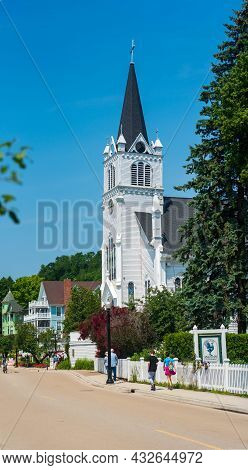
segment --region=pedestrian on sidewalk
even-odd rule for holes
[[[155,391],[155,379],[158,361],[158,359],[155,355],[155,351],[151,349],[150,353],[148,365],[148,374],[149,380],[151,384],[151,390],[154,391]]]
[[[105,373],[106,372],[107,374],[108,370],[108,353],[106,350],[104,360]]]
[[[116,381],[116,371],[118,363],[118,358],[115,352],[114,353],[114,349],[111,349],[111,370],[113,375],[113,379],[115,383]]]
[[[171,377],[176,374],[175,368],[174,361],[170,354],[166,353],[166,356],[164,360],[164,371],[166,376],[168,380],[168,389],[171,390],[173,389]]]

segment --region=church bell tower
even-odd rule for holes
[[[138,86],[133,58],[134,44],[132,42],[131,57],[125,93],[117,137],[111,137],[103,152],[104,166],[103,221],[102,266],[102,302],[105,303],[108,297],[112,297],[114,305],[123,306],[136,299],[142,299],[146,294],[148,287],[161,286],[161,253],[162,249],[161,218],[163,211],[162,160],[163,147],[157,135],[155,142],[149,141]]]

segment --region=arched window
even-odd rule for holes
[[[148,279],[149,280],[145,280],[145,295],[146,297],[148,293],[150,288],[150,280]]]
[[[108,190],[112,189],[115,185],[115,167],[112,165],[110,165],[108,169]]]
[[[137,185],[137,166],[134,162],[131,166],[131,185]]]
[[[112,183],[113,183],[112,187],[115,187],[115,168],[116,167],[112,166]]]
[[[151,186],[151,169],[150,165],[146,164],[145,167],[145,186]]]
[[[144,163],[143,162],[139,162],[137,163],[133,163],[131,166],[131,185],[146,186],[151,186],[151,168],[149,164],[144,165]]]
[[[144,163],[142,162],[138,162],[138,186],[144,186]]]
[[[133,282],[129,282],[128,285],[128,301],[130,302],[134,301],[134,284]]]
[[[174,282],[175,284],[175,290],[181,288],[181,279],[178,277],[176,277]]]
[[[113,244],[113,239],[110,235],[108,242],[108,246],[106,248],[107,265],[107,269],[109,273],[109,279],[112,280],[116,279],[116,248],[114,242]]]
[[[112,189],[111,188],[111,175],[110,166],[108,169],[108,190]]]

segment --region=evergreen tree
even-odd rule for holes
[[[212,66],[213,78],[210,84],[204,88],[200,99],[204,104],[201,114],[202,118],[198,121],[196,133],[201,137],[201,142],[193,147],[186,166],[187,173],[193,177],[187,184],[176,189],[185,190],[193,189],[196,194],[192,202],[194,213],[182,230],[185,243],[178,254],[180,261],[188,263],[184,279],[184,294],[192,325],[196,323],[199,327],[219,327],[223,321],[227,324],[231,316],[236,316],[240,333],[246,331],[247,303],[247,281],[248,271],[247,238],[248,220],[247,215],[248,177],[248,154],[247,150],[248,108],[247,78],[248,72],[248,1],[244,0],[242,9],[234,14],[231,25],[226,25],[227,40],[219,46],[219,51],[215,56],[218,62]]]

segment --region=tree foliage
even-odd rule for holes
[[[39,274],[44,280],[60,280],[69,279],[83,281],[95,281],[101,279],[101,253],[99,250],[97,253],[91,252],[84,254],[80,252],[70,256],[63,256],[57,257],[55,261],[50,263],[47,265],[42,265],[40,269]]]
[[[40,284],[43,279],[38,275],[34,275],[30,276],[26,276],[18,278],[14,283],[12,287],[12,293],[16,300],[24,309],[28,309],[28,303],[33,300],[36,300],[39,294]]]
[[[0,353],[4,355],[8,356],[13,349],[14,345],[14,335],[10,335],[6,336],[4,335],[0,335]]]
[[[192,148],[186,168],[192,179],[178,190],[186,190],[193,189],[196,194],[192,202],[194,213],[182,230],[185,244],[179,251],[179,261],[188,264],[183,284],[187,310],[192,320],[199,327],[218,327],[223,323],[228,323],[230,316],[237,316],[239,332],[246,330],[248,258],[247,248],[248,224],[248,208],[247,204],[248,188],[247,170],[248,166],[248,141],[247,137],[248,121],[248,100],[247,87],[248,65],[247,57],[248,47],[248,2],[245,0],[241,11],[236,12],[231,25],[227,25],[227,40],[219,46],[219,52],[215,55],[217,62],[212,67],[213,79],[209,85],[205,86],[201,95],[201,100],[204,104],[201,113],[201,118],[197,124],[197,133],[201,138],[201,142]]]
[[[51,355],[55,350],[55,336],[53,330],[49,330],[39,333],[35,326],[29,323],[22,323],[17,325],[17,332],[15,336],[15,344],[18,350],[21,350],[32,355],[37,363],[43,362],[45,358]]]
[[[150,347],[154,342],[155,338],[153,332],[149,319],[149,317],[145,311],[137,311],[124,308],[114,307],[111,312],[111,344],[118,356],[124,358],[130,356],[146,347]],[[98,351],[100,356],[103,356],[107,348],[106,312],[103,308],[98,313],[94,314],[83,322],[80,329],[81,338],[84,339],[88,337],[97,344]]]
[[[7,294],[10,289],[11,291],[14,282],[12,278],[10,276],[8,277],[2,277],[0,280],[0,302],[2,302],[2,301]]]
[[[26,168],[27,154],[27,147],[22,147],[17,151],[12,151],[14,141],[8,141],[0,144],[0,173],[2,182],[12,183],[20,185],[22,182],[19,175],[18,170],[22,170]],[[16,198],[8,192],[0,195],[0,216],[8,215],[14,223],[19,223],[19,219],[14,208],[9,206]]]
[[[72,289],[69,302],[66,309],[66,313],[64,323],[64,329],[65,333],[78,330],[81,323],[92,314],[97,312],[100,308],[100,291],[94,291],[76,286]]]
[[[150,289],[145,301],[144,310],[149,316],[150,322],[157,340],[160,342],[166,333],[172,333],[176,331],[189,329],[191,325],[185,311],[183,294],[179,289],[174,293],[169,292],[167,288],[163,287],[162,289]]]

